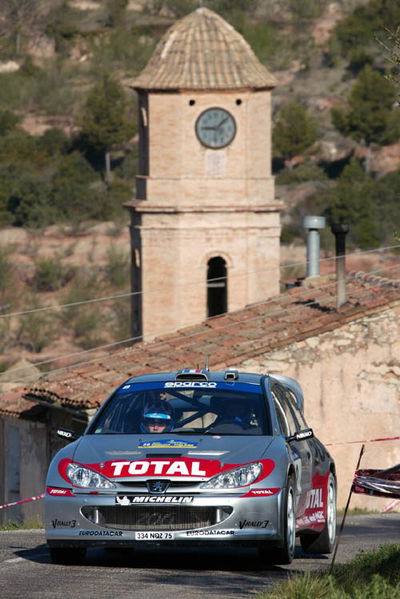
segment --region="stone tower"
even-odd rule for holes
[[[271,92],[277,81],[258,60],[245,40],[225,21],[208,8],[199,8],[174,24],[163,37],[142,73],[133,81],[132,86],[138,93],[139,117],[139,173],[137,177],[136,199],[126,205],[131,215],[132,275],[133,304],[132,308],[133,334],[147,340],[174,331],[216,315],[236,310],[279,293],[279,249],[281,204],[274,199],[274,185],[271,173]]]

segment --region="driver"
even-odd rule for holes
[[[174,424],[170,408],[165,401],[157,401],[145,406],[142,419],[141,428],[141,432],[154,433],[160,433],[172,431]]]
[[[240,398],[233,398],[235,399],[226,400],[224,403],[223,409],[219,419],[220,423],[233,424],[244,429],[250,428],[251,424],[251,420],[253,415],[252,410],[244,399]]]

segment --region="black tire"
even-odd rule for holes
[[[72,548],[68,548],[50,547],[49,549],[52,562],[55,564],[73,565],[77,565],[82,563],[85,557],[86,553],[86,549],[81,547]]]
[[[336,480],[333,474],[331,472],[328,479],[327,498],[327,511],[326,524],[324,528],[320,533],[314,534],[300,534],[300,540],[301,546],[304,552],[310,554],[325,554],[332,553],[335,545],[336,537]]]
[[[268,544],[259,548],[259,559],[264,563],[283,565],[292,563],[294,557],[296,537],[295,499],[295,485],[293,477],[289,477],[287,483],[286,492],[282,507],[282,512],[283,542],[278,546],[272,546]]]

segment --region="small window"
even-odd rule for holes
[[[289,436],[289,426],[284,412],[281,405],[278,400],[275,394],[272,391],[273,400],[279,427],[281,434],[285,436]]]
[[[296,397],[294,396],[293,392],[285,387],[282,387],[290,407],[298,423],[300,429],[304,429],[309,428],[302,413],[301,410],[298,409]]]
[[[295,420],[292,412],[289,405],[288,400],[285,395],[284,391],[279,385],[275,385],[272,391],[280,410],[284,415],[285,422],[286,424],[285,429],[289,431],[286,436],[292,435],[299,429],[298,424]]]
[[[207,316],[211,317],[227,313],[227,272],[226,263],[224,259],[220,257],[214,257],[209,260],[207,271]]]

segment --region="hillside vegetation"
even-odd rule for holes
[[[2,0],[0,4],[0,228],[31,232],[35,241],[26,242],[17,265],[13,259],[15,244],[2,240],[0,247],[0,315],[33,309],[24,315],[0,319],[0,368],[5,370],[15,355],[38,356],[44,363],[56,346],[61,352],[64,345],[55,345],[55,334],[62,332],[65,346],[76,351],[129,338],[129,299],[61,311],[41,312],[42,304],[75,304],[94,297],[122,295],[129,291],[128,257],[115,242],[128,221],[122,204],[132,198],[137,164],[136,95],[128,83],[142,70],[161,36],[173,22],[199,6],[195,0]],[[397,106],[396,68],[388,58],[394,42],[389,35],[400,23],[399,0],[301,0],[204,0],[203,4],[219,13],[247,39],[262,62],[277,76],[279,84],[273,94],[273,165],[278,195],[284,202],[282,244],[295,243],[305,234],[300,223],[304,214],[325,215],[329,222],[343,221],[350,225],[349,243],[352,247],[366,249],[397,244],[400,227],[399,191],[400,187],[400,111]],[[100,261],[90,247],[91,230],[104,221],[114,222],[102,237],[103,250]],[[70,255],[82,239],[86,238],[85,265],[79,268]],[[61,245],[50,255],[42,255],[37,248],[49,236]],[[323,249],[332,248],[334,238],[326,228],[321,239]],[[69,234],[69,244],[61,237]]]
[[[197,7],[195,0],[151,0],[146,2],[122,0],[83,1],[2,0],[0,14],[0,226],[43,227],[60,221],[80,225],[84,220],[111,220],[121,214],[123,202],[131,198],[137,158],[135,94],[126,83],[142,70],[159,39],[172,22]],[[205,4],[222,15],[247,39],[262,62],[277,74],[280,84],[274,95],[274,167],[282,198],[289,196],[283,242],[301,234],[300,216],[311,211],[325,214],[330,220],[345,219],[352,228],[350,239],[361,248],[390,242],[398,216],[394,198],[398,185],[399,149],[390,164],[382,166],[382,149],[400,141],[400,111],[395,108],[397,89],[385,76],[393,69],[386,52],[376,38],[388,41],[388,31],[400,23],[400,6],[397,0],[374,0],[345,3],[314,0],[271,2],[260,0],[207,0]],[[291,187],[310,181],[314,183],[293,208],[291,200]],[[360,213],[360,194],[364,198]]]

